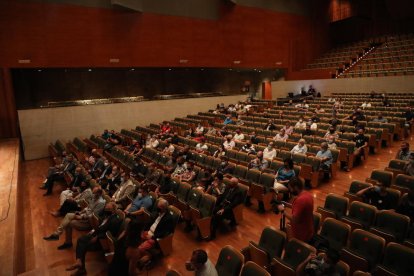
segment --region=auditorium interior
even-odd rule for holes
[[[414,0],[32,0],[0,0],[0,192],[0,275],[170,275],[239,276],[332,275],[351,276],[414,275]]]

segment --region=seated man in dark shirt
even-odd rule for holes
[[[384,185],[375,185],[371,187],[368,187],[359,191],[356,195],[358,196],[362,196],[365,202],[372,205],[377,207],[379,211],[380,210],[388,210],[392,208],[392,204],[393,200],[392,195],[387,191],[387,187]]]
[[[250,135],[250,140],[252,144],[259,144],[260,141],[259,140],[256,136],[256,133],[254,132],[253,131]]]
[[[214,209],[212,218],[211,223],[211,232],[210,236],[208,240],[213,240],[216,236],[216,232],[219,222],[226,219],[230,220],[230,224],[233,226],[237,225],[234,216],[233,209],[238,205],[243,203],[243,195],[242,191],[238,186],[238,178],[232,178],[230,182],[226,188],[223,194],[219,196]]]
[[[106,239],[106,232],[109,231],[114,237],[118,237],[119,231],[120,231],[123,220],[116,212],[117,206],[114,202],[110,202],[105,204],[104,213],[105,218],[96,230],[91,230],[89,233],[78,238],[77,242],[76,251],[76,262],[65,270],[69,271],[77,269],[75,275],[86,275],[85,262],[87,252],[92,244],[98,243],[100,239]]]
[[[335,127],[336,127],[341,124],[341,119],[340,121],[337,117],[337,115],[333,115],[333,118],[329,121],[329,125],[330,124]]]
[[[353,139],[353,140],[355,143],[354,155],[355,155],[357,163],[358,162],[359,162],[362,156],[364,156],[364,151],[368,149],[368,143],[369,139],[364,134],[364,129],[360,128],[359,128],[357,132],[357,134]]]
[[[396,209],[396,212],[407,216],[409,217],[412,225],[414,224],[414,190],[410,190],[407,194],[402,197],[401,201]]]
[[[212,175],[214,176],[219,174],[224,175],[232,173],[233,167],[229,164],[228,159],[227,157],[223,156],[219,159],[221,159],[221,163],[220,164],[217,168],[216,170]]]

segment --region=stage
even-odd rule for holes
[[[16,267],[14,266],[17,255],[18,247],[16,243],[17,227],[18,223],[17,218],[17,192],[19,168],[19,139],[8,139],[6,140],[0,140],[0,231],[1,235],[0,242],[0,259],[1,275],[13,275],[17,274]]]

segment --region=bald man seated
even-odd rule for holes
[[[215,208],[213,212],[213,215],[211,223],[211,232],[210,236],[208,240],[215,240],[217,227],[220,222],[225,219],[230,220],[230,225],[235,227],[236,223],[234,215],[233,210],[238,205],[243,203],[243,195],[242,191],[238,186],[238,178],[232,178],[229,183],[225,189],[224,193],[219,196],[217,200]]]

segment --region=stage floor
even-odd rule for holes
[[[0,231],[1,235],[0,240],[0,275],[12,275],[15,273],[13,268],[14,260],[16,257],[16,248],[15,244],[16,224],[17,217],[16,210],[17,186],[19,169],[19,139],[8,139],[6,140],[0,140]]]

